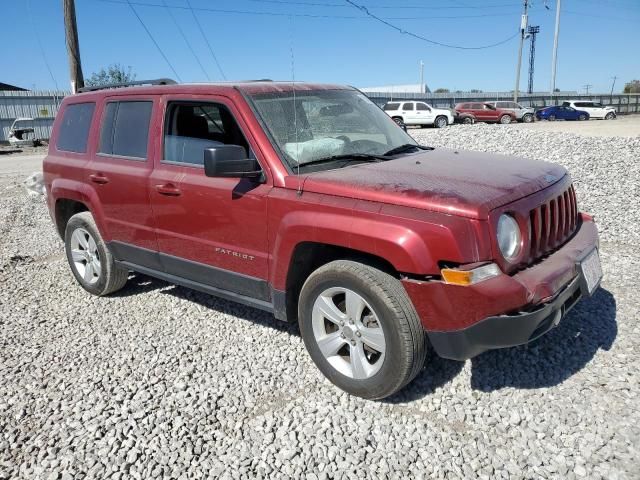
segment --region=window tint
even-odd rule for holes
[[[566,101],[562,103],[562,106],[566,107],[570,106],[570,102],[566,102]]]
[[[422,103],[417,103],[416,105],[416,109],[422,111],[429,111],[430,109],[426,104]]]
[[[398,103],[388,103],[382,108],[386,111],[388,111],[397,110],[400,104]]]
[[[473,103],[475,104],[471,104],[470,109],[475,110],[482,110],[484,109],[484,105],[480,103]]]
[[[87,146],[88,136],[95,107],[95,103],[69,104],[65,109],[60,127],[56,145],[57,150],[81,153],[85,153]]]
[[[202,165],[204,160],[204,150],[225,144],[242,146],[249,152],[248,144],[233,116],[224,105],[210,103],[200,104],[175,102],[168,104],[164,135],[164,160],[168,161]]]
[[[402,109],[405,110],[414,110],[414,108],[413,103],[404,103]]]
[[[99,152],[113,155],[146,159],[150,118],[153,104],[151,101],[123,101],[109,103],[104,111]]]

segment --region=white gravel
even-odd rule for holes
[[[109,298],[93,298],[75,284],[41,199],[29,197],[21,183],[25,176],[8,176],[0,185],[0,478],[58,479],[85,478],[461,478],[579,478],[640,479],[640,386],[638,368],[640,361],[638,226],[638,140],[577,138],[571,135],[534,132],[508,127],[478,125],[411,131],[422,143],[517,154],[557,161],[571,168],[583,209],[594,212],[602,229],[602,251],[606,279],[594,298],[581,302],[558,328],[528,347],[489,352],[465,363],[430,358],[419,378],[397,396],[383,402],[371,402],[348,396],[326,382],[310,361],[295,327],[281,324],[262,312],[136,275],[125,290]]]

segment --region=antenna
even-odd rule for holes
[[[294,127],[296,151],[296,174],[298,181],[298,187],[297,194],[298,196],[302,195],[302,183],[300,179],[300,174],[299,169],[300,169],[299,146],[298,137],[297,114],[295,78],[295,67],[294,44],[294,17],[289,15],[290,23],[290,47],[291,71],[292,81],[291,81],[293,96]]]

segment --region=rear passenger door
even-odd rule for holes
[[[248,128],[231,102],[225,97],[210,96],[199,98],[180,96],[167,96],[162,100],[165,107],[162,133],[155,161],[155,168],[149,180],[151,200],[156,219],[159,250],[163,267],[166,272],[207,286],[266,301],[271,297],[268,289],[267,232],[267,194],[271,188],[271,182],[262,162],[266,181],[262,184],[253,179],[206,177],[203,162],[205,149],[225,144],[240,145],[244,147],[248,155],[261,160]]]
[[[416,102],[416,116],[419,123],[423,125],[426,124],[434,124],[434,117],[433,110],[429,106],[424,103],[420,102]]]
[[[152,97],[136,96],[112,96],[105,99],[101,106],[99,114],[101,119],[98,146],[87,167],[87,182],[93,187],[99,198],[103,213],[110,249],[117,259],[131,262],[150,268],[159,268],[157,253],[158,248],[148,189],[148,179],[153,167],[153,144],[148,140],[152,115],[158,107],[157,100]]]
[[[402,105],[402,109],[401,113],[403,117],[404,123],[408,125],[414,125],[418,123],[415,112],[415,106],[413,102],[404,102]]]

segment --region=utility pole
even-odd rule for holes
[[[84,82],[80,58],[80,52],[78,40],[77,26],[76,21],[75,4],[75,0],[63,0],[63,6],[66,42],[69,64],[71,89],[72,93],[76,93],[78,89],[84,87]]]
[[[516,75],[516,81],[514,91],[514,102],[518,101],[521,68],[522,56],[522,52],[525,35],[527,27],[528,17],[527,19],[528,6],[529,0],[524,0],[524,5],[523,14],[521,18],[520,33],[520,38],[518,56]]]
[[[590,84],[585,84],[586,85],[583,85],[584,90],[585,88],[585,94],[588,95],[589,95],[589,90],[591,89],[592,85]]]
[[[534,70],[535,62],[535,50],[536,36],[540,30],[540,26],[528,26],[527,32],[530,37],[529,69],[528,92],[530,95],[533,91]]]
[[[558,42],[560,23],[561,0],[556,0],[556,12],[555,27],[554,40],[552,60],[552,67],[551,80],[550,93],[552,100],[553,98],[556,86],[556,79],[557,57]]]
[[[420,89],[421,93],[426,93],[424,85],[424,63],[421,59],[420,64]]]
[[[618,77],[617,76],[613,76],[615,77],[612,77],[613,82],[612,83],[610,95],[610,103],[612,103],[612,97],[616,81]]]

